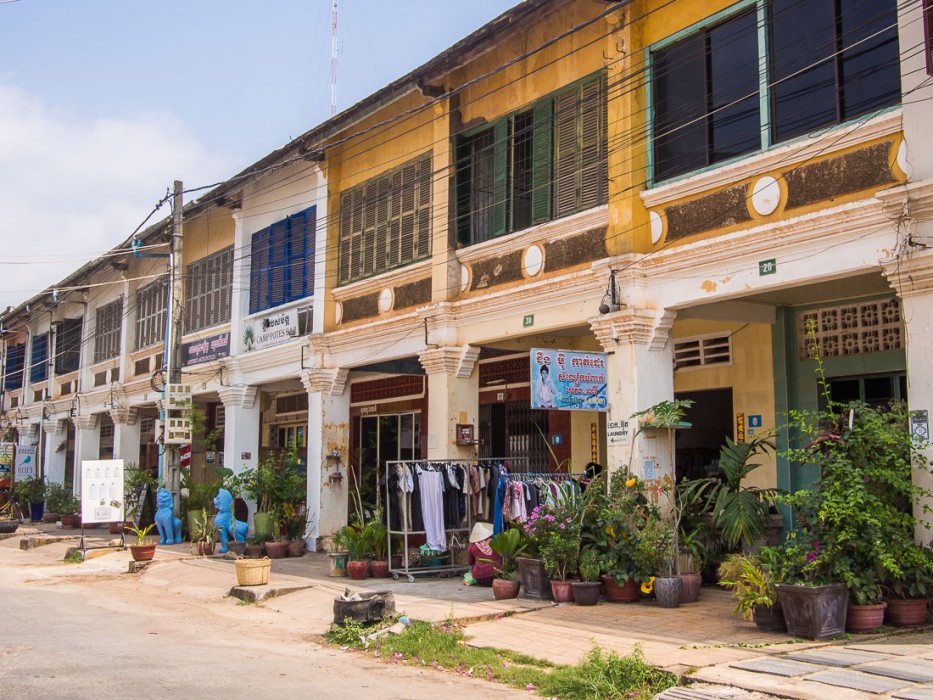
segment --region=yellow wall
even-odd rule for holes
[[[234,244],[234,223],[231,210],[224,208],[211,208],[208,212],[190,220],[184,222],[183,255],[183,260],[186,265]]]
[[[762,428],[757,431],[758,436],[773,431],[775,426],[773,369],[771,346],[771,326],[764,324],[725,323],[695,320],[687,320],[675,323],[673,330],[674,340],[701,335],[732,332],[732,364],[725,366],[683,369],[674,372],[674,392],[682,392],[731,387],[733,391],[733,427],[735,424],[735,414],[742,413],[747,418],[750,414],[762,415]],[[776,471],[773,454],[760,460],[762,466],[748,477],[746,486],[771,487],[776,486]]]

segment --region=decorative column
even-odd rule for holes
[[[906,355],[908,386],[908,408],[912,411],[926,412],[926,440],[929,444],[930,436],[929,431],[930,417],[933,412],[933,251],[926,250],[918,251],[914,250],[885,265],[884,272],[902,302],[901,314],[906,334]],[[924,512],[926,508],[933,507],[933,499],[926,498],[914,504],[914,515],[918,524],[914,535],[918,543],[928,544],[933,536],[933,518]],[[913,480],[916,485],[933,492],[933,476],[925,469],[914,469]],[[933,450],[928,446],[924,453],[927,458],[933,462]]]
[[[658,479],[674,475],[668,431],[648,430],[636,436],[637,422],[631,418],[632,414],[664,400],[673,400],[673,356],[670,332],[674,317],[674,312],[661,312],[650,309],[628,307],[617,312],[590,319],[591,328],[607,354],[607,396],[609,409],[607,419],[610,424],[628,423],[627,437],[610,438],[607,442],[607,466],[610,471],[627,466],[631,462],[633,472],[641,477]]]
[[[349,372],[347,368],[312,368],[301,372],[301,380],[308,394],[307,459],[307,509],[313,521],[307,545],[314,551],[318,549],[320,538],[331,535],[347,522],[349,436],[350,416],[350,396],[346,389]]]
[[[99,432],[97,414],[79,415],[72,418],[76,429],[75,434],[75,458],[74,471],[75,493],[80,494],[81,484],[82,463],[99,459],[100,436]]]
[[[236,473],[257,467],[260,442],[260,411],[257,403],[258,387],[252,386],[229,386],[219,388],[218,394],[224,406],[225,412],[224,445],[224,466]],[[255,513],[255,503],[248,502],[250,514]]]
[[[113,408],[109,412],[114,424],[114,436],[113,459],[123,459],[126,466],[131,463],[138,464],[140,459],[140,445],[141,433],[140,424],[137,419],[138,413],[137,408]]]
[[[466,346],[447,346],[427,349],[419,354],[419,359],[427,374],[428,396],[429,401],[427,429],[428,459],[464,458],[475,457],[476,453],[475,445],[458,445],[456,432],[458,424],[474,425],[474,437],[478,422],[479,406],[478,387],[478,373],[473,371],[480,352],[480,347]]]
[[[43,448],[44,468],[44,473],[50,483],[64,484],[66,469],[65,463],[67,450],[66,442],[67,438],[64,419],[51,419],[43,421],[45,443]]]

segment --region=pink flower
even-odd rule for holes
[[[526,687],[526,689],[530,691],[534,691],[535,690],[535,686],[531,683],[529,683]]]

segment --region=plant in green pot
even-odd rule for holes
[[[913,542],[904,542],[901,553],[898,557],[899,574],[889,574],[883,578],[882,585],[887,605],[885,612],[885,623],[899,627],[911,627],[924,624],[927,620],[927,610],[933,591],[933,550],[915,545]]]

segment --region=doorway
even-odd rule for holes
[[[733,396],[731,387],[727,388],[675,393],[675,398],[693,400],[693,404],[685,413],[685,420],[693,425],[689,430],[675,430],[676,450],[676,478],[678,482],[683,479],[705,478],[716,473],[720,451],[725,442],[726,437],[734,438],[732,417],[733,413]]]
[[[360,417],[359,441],[356,447],[357,458],[352,470],[353,482],[350,486],[359,488],[360,501],[368,516],[375,508],[383,506],[382,486],[385,482],[385,464],[390,461],[416,459],[420,453],[421,431],[421,412],[407,412],[406,413],[365,416]],[[352,494],[351,496],[351,514],[354,507]]]

